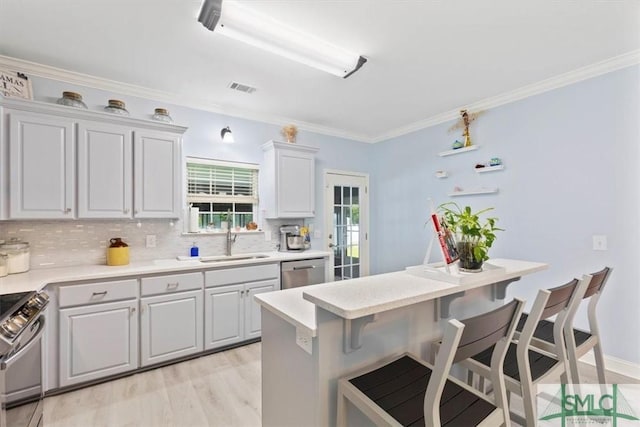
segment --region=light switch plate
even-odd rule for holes
[[[322,238],[322,234],[321,230],[315,230],[313,234],[314,238],[317,239]]]
[[[593,244],[593,250],[601,251],[605,251],[608,250],[607,243],[607,236],[605,235],[594,235],[592,236]]]

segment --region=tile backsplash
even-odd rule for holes
[[[162,219],[144,220],[85,220],[63,221],[46,220],[38,221],[0,221],[0,240],[7,240],[14,237],[30,243],[31,269],[67,266],[106,264],[106,250],[112,237],[121,237],[130,247],[130,262],[175,258],[180,255],[189,255],[189,249],[195,241],[201,256],[224,255],[226,246],[226,234],[184,234],[182,221],[173,221]],[[284,223],[297,223],[290,220],[264,220],[264,232],[240,233],[232,247],[232,254],[275,251],[279,242],[279,227]],[[156,235],[156,248],[146,248],[146,235]],[[271,240],[265,240],[270,234]]]

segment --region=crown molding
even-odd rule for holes
[[[451,110],[405,126],[398,128],[374,138],[371,142],[377,143],[404,135],[458,118],[460,109],[477,110],[485,110],[517,101],[536,95],[566,86],[640,63],[640,50],[636,50],[617,56],[565,73],[495,96]]]
[[[375,143],[385,141],[456,119],[461,109],[484,110],[503,105],[559,88],[640,63],[640,50],[636,50],[595,63],[495,96],[456,108],[387,132],[375,137],[340,129],[304,122],[288,117],[264,114],[237,109],[224,107],[206,99],[186,96],[102,78],[15,58],[0,55],[0,66],[21,71],[27,74],[141,98],[154,100],[234,117],[277,125],[285,123],[294,123],[302,130],[367,143]]]
[[[363,142],[371,142],[371,138],[366,135],[351,132],[341,129],[323,126],[298,120],[293,118],[281,116],[264,114],[226,107],[220,105],[206,99],[186,96],[181,94],[167,92],[72,71],[11,57],[0,55],[0,67],[17,70],[26,74],[107,91],[125,95],[138,97],[205,111],[281,126],[286,123],[294,123],[301,130]]]

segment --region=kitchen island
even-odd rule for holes
[[[335,426],[337,379],[379,360],[408,351],[429,361],[432,341],[440,337],[443,322],[450,318],[464,318],[484,312],[503,304],[507,285],[526,275],[545,269],[548,265],[541,263],[493,258],[490,263],[497,268],[489,274],[480,273],[461,284],[428,278],[417,269],[262,294],[255,297],[262,308],[262,426]],[[361,424],[356,411],[350,411],[350,424]]]

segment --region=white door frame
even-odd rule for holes
[[[361,238],[360,259],[360,277],[364,277],[369,275],[370,264],[369,231],[369,225],[370,221],[369,214],[369,207],[370,207],[368,190],[369,186],[369,174],[367,173],[329,169],[323,169],[323,176],[324,200],[323,206],[325,212],[324,225],[326,232],[324,238],[324,244],[323,249],[333,253],[333,249],[328,245],[333,241],[329,239],[329,235],[333,233],[333,189],[329,187],[329,175],[338,175],[360,179],[364,179],[365,187],[363,194],[360,195],[360,226],[361,230],[360,234]],[[334,274],[334,258],[332,254],[330,258],[330,265],[331,278]]]

